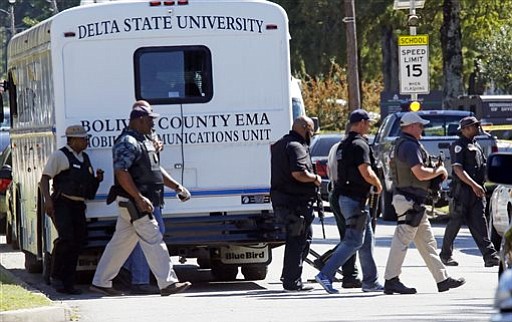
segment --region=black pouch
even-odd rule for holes
[[[361,214],[357,216],[354,216],[348,219],[346,223],[348,228],[354,229],[358,231],[365,231],[368,219],[368,215],[367,215],[366,211],[361,211]]]
[[[415,207],[412,209],[406,212],[405,217],[405,224],[406,224],[412,227],[418,227],[423,217],[425,211],[425,207],[423,206],[416,207],[416,204]]]
[[[289,213],[286,219],[286,230],[288,235],[292,237],[296,237],[300,236],[304,233],[305,229],[306,223],[304,218],[296,215],[293,213]]]
[[[135,204],[130,200],[126,201],[121,201],[119,202],[119,206],[127,209],[131,219],[131,223],[147,215],[151,218],[151,214],[149,213],[141,213],[137,208]]]

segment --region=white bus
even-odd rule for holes
[[[66,10],[15,36],[8,46],[8,79],[6,85],[10,105],[13,182],[9,190],[8,233],[10,241],[24,251],[28,271],[47,273],[56,232],[43,210],[38,183],[48,155],[65,144],[64,131],[71,124],[82,124],[92,136],[87,151],[94,167],[106,171],[96,199],[87,203],[88,239],[86,247],[79,260],[78,270],[92,270],[113,231],[117,209],[105,203],[107,193],[113,182],[111,149],[115,139],[127,124],[132,102],[141,99],[147,100],[161,116],[156,123],[156,132],[165,145],[160,157],[164,168],[192,192],[192,199],[184,204],[178,201],[172,191],[166,189],[164,214],[166,229],[165,239],[171,255],[185,258],[197,258],[200,267],[210,267],[217,280],[234,280],[240,267],[245,279],[264,279],[271,259],[271,249],[284,243],[282,227],[276,223],[270,201],[270,145],[290,130],[292,122],[292,105],[288,21],[285,11],[275,3],[259,0],[179,0],[175,1],[122,1],[85,5]]]

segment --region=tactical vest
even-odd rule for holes
[[[149,199],[156,207],[163,203],[163,186],[164,182],[162,173],[160,167],[159,158],[152,141],[142,135],[134,135],[128,131],[124,131],[115,141],[116,143],[125,136],[131,136],[137,140],[139,151],[143,152],[133,161],[132,165],[128,170],[134,182],[141,194]],[[115,184],[120,190],[124,190],[120,185],[116,177]]]
[[[87,154],[83,151],[82,153],[84,161],[80,162],[70,150],[66,146],[60,149],[66,156],[69,162],[69,169],[61,172],[53,178],[53,190],[69,196],[79,197],[87,199],[94,199],[99,183],[95,178],[90,160]]]
[[[354,160],[355,152],[354,142],[360,140],[367,144],[366,140],[360,135],[354,132],[350,132],[348,137],[340,143],[337,150],[338,166],[338,180],[336,181],[335,188],[340,194],[360,198],[366,198],[371,188],[371,186],[362,176]],[[374,163],[374,157],[370,148],[370,158],[372,167]]]
[[[481,185],[485,183],[486,162],[486,158],[479,144],[475,141],[469,142],[465,139],[461,137],[452,144],[462,146],[463,160],[462,169],[477,183]],[[462,183],[458,176],[454,174],[452,169],[452,177],[455,182],[453,183]]]
[[[424,165],[429,157],[428,153],[420,143],[416,140],[414,140],[406,136],[401,136],[396,139],[394,144],[393,155],[390,161],[390,166],[392,177],[393,183],[396,188],[404,188],[408,187],[417,188],[427,191],[431,182],[429,180],[421,181],[417,178],[411,170],[410,166],[406,163],[398,159],[398,150],[401,144],[407,140],[413,142],[419,146],[421,153],[422,161]]]

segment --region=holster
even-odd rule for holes
[[[286,219],[286,226],[287,234],[292,237],[297,237],[303,235],[305,231],[306,227],[306,222],[304,218],[299,216],[297,216],[292,212],[293,213],[289,213]]]
[[[414,207],[406,212],[404,216],[401,218],[405,217],[405,220],[398,220],[398,224],[406,224],[412,227],[418,227],[425,213],[426,207],[421,205],[415,204],[414,203]]]
[[[118,196],[124,197],[129,199],[130,197],[123,189],[118,186],[114,185],[110,187],[107,197],[106,201],[107,205],[108,205],[115,201]]]
[[[360,215],[351,217],[347,219],[346,224],[348,229],[349,228],[354,229],[361,232],[365,230],[367,225],[368,217],[366,211],[362,210]]]
[[[152,218],[152,214],[150,213],[143,213],[138,210],[136,206],[131,200],[126,200],[128,201],[119,201],[118,205],[121,207],[126,208],[130,216],[132,222],[144,217],[144,216],[148,215],[151,220]]]

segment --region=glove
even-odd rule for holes
[[[190,199],[191,197],[191,195],[187,188],[184,187],[180,185],[177,191],[178,192],[176,196],[183,202],[184,202]]]

